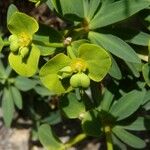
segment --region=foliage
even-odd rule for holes
[[[104,136],[108,150],[112,150],[115,145],[121,149],[125,149],[129,146],[135,149],[143,149],[147,146],[145,140],[137,136],[136,131],[147,131],[149,128],[150,92],[150,51],[149,16],[150,0],[52,0],[42,1],[40,0],[30,0],[37,6],[44,3],[63,20],[68,23],[67,27],[60,30],[56,30],[51,27],[39,23],[32,17],[19,11],[15,5],[10,5],[7,14],[7,27],[10,33],[10,37],[0,37],[0,50],[10,50],[4,57],[8,54],[8,59],[9,65],[5,68],[2,59],[0,62],[0,79],[1,87],[2,107],[5,124],[9,127],[13,119],[14,108],[23,109],[23,91],[31,97],[26,105],[29,110],[29,114],[33,121],[35,134],[46,149],[51,150],[63,150],[72,146],[87,137],[91,136],[96,138]],[[62,118],[79,120],[83,132],[72,138],[64,144],[55,133],[52,126],[61,122]],[[133,24],[139,15],[145,29],[135,28]],[[58,100],[54,110],[49,106],[54,97]]]

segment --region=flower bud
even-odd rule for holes
[[[18,44],[18,37],[15,35],[10,35],[8,40],[12,43],[13,42],[17,42]]]
[[[10,48],[11,52],[16,52],[19,48],[19,43],[16,41],[10,43]]]
[[[28,55],[29,51],[29,48],[28,47],[24,47],[20,49],[20,54],[22,58],[24,58]]]

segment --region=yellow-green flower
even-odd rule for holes
[[[93,44],[89,44],[85,43],[87,44],[82,44],[78,49],[78,53],[75,59],[74,57],[73,59],[66,55],[62,53],[61,53],[57,55],[51,59],[41,68],[40,73],[40,78],[43,84],[52,92],[56,94],[66,93],[74,88],[80,87],[83,88],[88,88],[90,84],[90,80],[92,80],[98,82],[102,80],[108,72],[111,65],[111,59],[109,55],[103,48]]]

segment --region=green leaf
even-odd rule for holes
[[[37,31],[39,27],[37,21],[33,18],[23,13],[17,12],[13,14],[10,19],[8,23],[8,28],[11,33],[19,36],[22,33],[27,33],[28,35],[32,35]]]
[[[1,52],[4,46],[4,42],[2,38],[0,36],[0,52]]]
[[[150,90],[146,91],[146,92],[145,96],[143,100],[143,104],[144,104],[150,101]]]
[[[143,105],[143,108],[147,111],[149,111],[150,109],[150,101],[146,103]]]
[[[125,62],[135,77],[138,77],[136,78],[140,77],[140,75],[139,71],[141,71],[142,65],[143,64],[138,64],[129,62]]]
[[[69,65],[71,61],[70,58],[62,53],[61,53],[57,55],[48,61],[41,69],[39,73],[40,74],[40,78],[42,82],[45,86],[46,87],[51,91],[49,92],[60,94],[66,92],[68,89],[69,91],[69,85],[65,82],[66,80],[64,79],[64,83],[63,85],[63,81],[60,80],[58,74],[59,70],[60,70],[65,67]]]
[[[59,123],[63,120],[62,119],[60,111],[53,111],[55,112],[51,112],[50,114],[51,115],[41,120],[42,123],[47,123],[51,125],[54,125]]]
[[[36,42],[35,46],[36,45],[40,51],[40,55],[43,56],[47,56],[51,55],[55,53],[56,48],[52,47],[45,46],[45,44],[42,45],[42,43],[38,45]]]
[[[40,55],[40,53],[39,49],[35,46],[33,44],[30,50],[29,56],[27,57],[25,61],[22,59],[21,55],[17,55],[13,53],[10,53],[9,56],[9,61],[10,65],[19,75],[28,77],[32,76],[36,73],[38,66],[39,59]]]
[[[75,94],[73,93],[69,93],[68,95],[63,97],[60,102],[60,107],[65,115],[69,118],[73,119],[75,118],[79,118],[80,116],[80,115],[84,114],[85,110],[85,106],[82,100],[79,100],[77,99]]]
[[[78,16],[79,18],[83,18],[84,14],[83,9],[83,4],[82,0],[74,0],[76,1],[72,0],[67,1],[69,0],[61,0],[60,4],[61,2],[61,4],[63,15],[74,14]]]
[[[112,60],[112,65],[109,71],[110,76],[111,76],[116,79],[120,80],[122,78],[122,74],[120,69],[117,63],[113,57],[111,58]]]
[[[118,125],[122,127],[120,128],[128,129],[126,130],[140,131],[144,131],[150,129],[149,124],[150,119],[148,119],[143,117],[139,117],[135,120],[133,121],[135,122],[133,122],[128,125]]]
[[[51,1],[52,0],[47,0],[46,3],[48,7],[52,10],[54,9],[54,7]]]
[[[2,78],[6,78],[7,74],[6,76],[6,72],[2,61],[0,59],[0,77]]]
[[[83,5],[83,1],[81,0],[68,0],[70,1],[66,0],[60,0],[59,2],[56,0],[52,0],[52,2],[56,10],[61,14],[64,14],[62,15],[66,17],[66,18],[75,21],[73,20],[77,20],[84,17]]]
[[[133,15],[143,9],[149,6],[150,4],[149,0],[121,0],[110,4],[108,4],[104,7],[98,11],[98,12],[90,23],[89,26],[90,29],[94,29],[106,26],[123,20]]]
[[[101,130],[102,126],[100,120],[100,118],[98,112],[93,110],[93,111],[86,112],[83,117],[82,124],[82,128],[85,134],[90,135],[88,136],[100,137],[102,133]]]
[[[83,1],[84,15],[86,19],[89,17],[87,17],[90,10],[90,3],[93,3],[89,0],[90,1],[84,0]],[[96,1],[98,0],[94,0]],[[95,9],[95,11],[96,11],[96,10]],[[89,20],[90,20],[90,19],[89,18]]]
[[[37,82],[37,81],[30,79],[29,79],[25,77],[18,76],[17,78],[16,76],[14,83],[17,88],[22,91],[28,91],[32,89],[36,86]]]
[[[2,108],[4,121],[7,127],[10,127],[13,117],[14,109],[14,105],[12,97],[10,91],[6,88],[4,88],[2,100]]]
[[[144,19],[147,29],[150,30],[150,23],[149,25],[150,21],[150,15],[149,15],[144,18]]]
[[[114,147],[115,150],[127,150],[127,149],[126,145],[119,140],[113,133],[112,135],[112,139]]]
[[[89,32],[89,35],[88,36],[92,43],[94,43],[104,47],[105,49],[109,51],[113,54],[122,59],[129,62],[137,63],[141,63],[141,62],[134,50],[126,43],[124,41],[117,37],[110,34],[104,34],[93,32]]]
[[[51,1],[49,2],[53,5],[51,6],[55,8],[57,12],[61,12],[61,8],[60,5],[59,0],[49,0],[47,1]],[[50,9],[52,8],[50,7],[49,7]],[[48,6],[49,6],[49,5],[48,4]]]
[[[107,6],[107,5],[112,3],[116,0],[101,0],[102,2],[102,7]]]
[[[147,63],[143,65],[142,70],[143,75],[144,79],[148,86],[150,86],[150,64]]]
[[[6,74],[7,79],[11,74],[12,72],[12,68],[8,65],[5,70]]]
[[[140,31],[138,34],[134,35],[131,39],[127,40],[127,42],[138,45],[147,46],[150,38],[150,34],[145,33]]]
[[[130,146],[134,148],[140,149],[145,147],[146,146],[145,142],[141,139],[130,133],[120,127],[116,126],[112,129],[112,130],[115,135],[122,141]]]
[[[22,97],[20,92],[16,87],[12,86],[10,88],[11,95],[14,102],[16,106],[20,109],[22,109],[22,104],[23,106],[22,101]]]
[[[101,0],[94,0],[86,1],[88,0],[83,0],[84,13],[84,17],[89,21],[92,19],[95,14],[95,13],[97,10],[101,2]]]
[[[41,86],[40,86],[35,86],[34,89],[39,95],[44,96],[49,96],[53,94],[46,88]]]
[[[117,36],[127,42],[130,43],[137,45],[147,46],[148,44],[148,42],[150,38],[150,34],[140,31],[136,30],[138,29],[133,28],[133,29],[129,27],[125,27],[117,26],[115,28],[111,28],[107,29],[106,33],[107,31],[107,33],[111,33],[116,36]]]
[[[93,80],[98,82],[102,80],[105,77],[109,70],[111,65],[111,59],[109,55],[102,47],[92,44],[82,44],[79,48],[79,58],[81,58],[87,62],[88,64],[88,72],[89,70],[88,76]]]
[[[45,148],[47,150],[65,150],[64,146],[63,145],[59,139],[54,134],[51,128],[48,124],[45,124],[41,125],[38,129],[38,133],[39,139],[42,144]]]
[[[101,103],[100,108],[105,111],[108,111],[113,100],[114,96],[114,94],[110,91],[107,89],[105,89],[102,99]]]
[[[115,118],[116,116],[118,121],[126,118],[132,114],[139,108],[143,101],[145,95],[145,91],[140,91],[134,90],[124,95],[115,103],[113,103],[115,104],[111,106],[113,107],[111,107],[109,112],[110,112]]]
[[[7,15],[7,23],[8,23],[12,15],[16,12],[18,12],[18,11],[17,7],[13,4],[10,4],[8,8]]]

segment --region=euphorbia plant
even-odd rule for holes
[[[116,145],[122,149],[126,149],[126,144],[134,148],[139,149],[146,147],[145,141],[126,130],[141,131],[149,129],[146,123],[150,118],[147,116],[142,116],[139,108],[143,107],[146,111],[150,109],[149,100],[150,91],[149,88],[149,60],[143,58],[135,48],[135,51],[130,43],[137,45],[148,46],[150,35],[140,31],[126,28],[121,24],[117,24],[142,10],[148,8],[149,10],[150,0],[47,0],[47,5],[62,19],[70,24],[64,29],[57,31],[50,27],[40,24],[33,18],[23,13],[19,12],[13,4],[8,10],[8,28],[11,34],[6,42],[0,39],[1,47],[9,45],[10,49],[9,60],[10,65],[19,75],[23,76],[30,77],[36,74],[45,87],[49,90],[52,96],[56,96],[59,100],[57,108],[69,119],[79,119],[83,132],[67,142],[63,144],[57,136],[53,134],[52,128],[47,124],[40,125],[42,121],[38,121],[37,125],[39,138],[42,144],[49,150],[59,150],[68,148],[79,142],[88,136],[98,137],[105,136],[107,149],[110,150]],[[33,1],[38,4],[45,1]],[[127,31],[127,34],[120,31]]]

